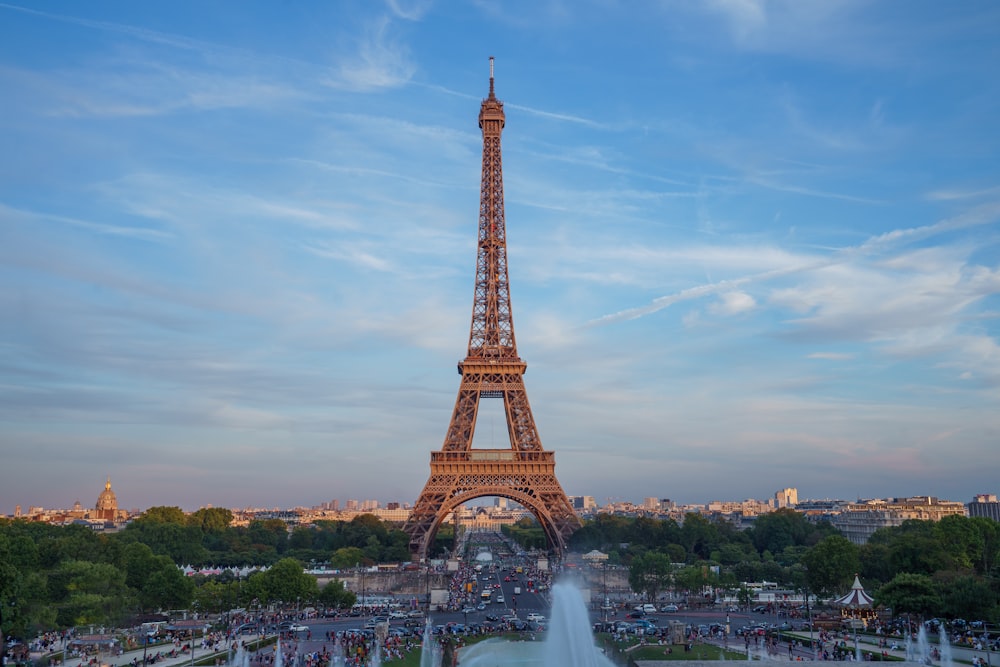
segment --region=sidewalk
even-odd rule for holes
[[[199,663],[209,658],[214,665],[217,658],[222,658],[222,664],[227,664],[232,657],[227,650],[218,651],[196,647],[192,657],[192,651],[184,653],[178,651],[176,657],[166,657],[174,648],[172,644],[163,644],[148,647],[146,651],[147,658],[159,654],[160,658],[154,663],[150,663],[149,667],[181,667]],[[126,651],[121,655],[111,656],[104,654],[99,656],[98,663],[100,667],[130,667],[135,659],[139,667],[143,667],[143,648],[139,648]],[[270,634],[262,638],[258,635],[242,635],[237,639],[248,645],[259,640],[269,644],[263,648],[265,652],[273,646],[276,635]],[[88,667],[90,658],[73,658],[69,657],[62,661],[61,667]],[[31,653],[32,662],[47,667],[46,659],[53,653]]]

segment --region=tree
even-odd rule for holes
[[[370,562],[363,551],[357,547],[347,547],[336,550],[332,555],[329,562],[331,567],[338,569],[346,569],[356,567],[363,564],[369,564]]]
[[[687,551],[689,561],[709,558],[712,550],[716,545],[718,537],[718,532],[715,526],[702,515],[695,513],[686,513],[683,524],[680,528],[680,541]]]
[[[629,571],[629,582],[632,589],[637,592],[644,593],[651,602],[655,601],[660,591],[664,590],[670,585],[673,571],[670,559],[665,554],[654,552],[647,552],[633,559]]]
[[[952,515],[945,517],[934,523],[934,532],[938,541],[950,555],[952,561],[950,569],[973,571],[976,563],[981,562],[984,545],[983,537],[974,524],[967,517],[959,515]]]
[[[58,610],[57,622],[64,627],[79,625],[116,623],[120,619],[129,599],[128,591],[125,581],[125,573],[112,565],[82,561],[66,561],[59,566],[49,579],[53,600]]]
[[[808,522],[803,514],[789,508],[783,508],[758,516],[751,531],[751,538],[755,547],[761,552],[769,551],[773,554],[781,554],[786,547],[804,545],[807,537],[814,529]]]
[[[189,607],[193,599],[195,587],[194,583],[166,556],[156,556],[155,567],[149,574],[139,591],[139,596],[140,603],[144,609],[176,609]]]
[[[802,560],[808,569],[808,577],[810,588],[822,596],[826,596],[841,592],[848,587],[860,568],[859,548],[847,539],[838,535],[832,535],[825,538],[806,553]]]
[[[161,523],[170,523],[180,525],[186,525],[188,521],[187,517],[179,507],[173,506],[156,506],[148,509],[139,517],[132,522],[134,523],[138,522]]]
[[[674,578],[676,586],[696,595],[701,595],[703,591],[704,587],[714,584],[716,580],[715,574],[711,571],[707,565],[694,565],[683,568],[675,573]]]
[[[901,573],[897,575],[889,582],[875,592],[874,598],[877,605],[891,608],[894,615],[912,614],[922,617],[929,617],[935,615],[941,607],[942,601],[930,576],[922,574]]]
[[[339,609],[352,607],[356,603],[357,599],[356,594],[346,589],[342,581],[334,579],[327,583],[319,592],[318,601],[328,608]]]
[[[224,508],[214,508],[201,508],[190,515],[187,520],[188,525],[199,527],[206,533],[220,533],[226,529],[231,525],[233,518],[233,514],[231,510]]]
[[[263,604],[279,601],[287,602],[314,600],[318,594],[318,584],[314,577],[304,572],[302,565],[297,560],[286,558],[279,561],[265,572],[257,574],[251,576],[247,583],[248,591]]]
[[[998,592],[993,590],[987,580],[976,575],[964,573],[952,573],[938,572],[933,579],[942,602],[941,615],[950,618],[965,618],[990,619],[995,618],[999,602]]]
[[[935,534],[934,521],[908,520],[894,530],[890,545],[890,561],[894,572],[930,575],[939,570],[952,569],[953,559],[951,555]]]

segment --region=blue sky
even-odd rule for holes
[[[512,306],[527,388],[544,447],[556,451],[557,475],[568,494],[634,500],[653,495],[683,502],[766,497],[789,485],[805,498],[933,495],[966,502],[975,493],[998,492],[1000,413],[1000,5],[994,2],[788,0],[447,2],[0,2],[0,390],[0,513],[22,506],[92,505],[109,474],[122,506],[295,506],[349,498],[413,502],[428,477],[430,452],[441,447],[459,383],[455,365],[466,353],[472,302],[481,151],[477,117],[495,55],[497,96],[506,103],[503,152]],[[489,400],[479,414],[476,447],[508,446],[500,408]]]

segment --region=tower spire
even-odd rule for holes
[[[494,85],[494,56],[489,56],[490,67],[489,90],[489,98],[495,98]]]

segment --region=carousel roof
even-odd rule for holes
[[[856,575],[851,590],[845,595],[834,600],[835,603],[843,606],[860,607],[872,606],[874,599],[865,592],[860,582],[858,575]]]

